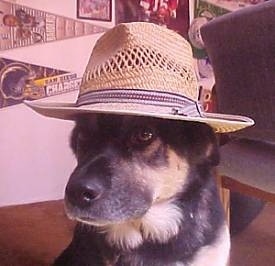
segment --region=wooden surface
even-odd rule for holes
[[[226,189],[230,189],[230,190],[245,194],[249,196],[255,197],[263,200],[266,201],[275,203],[275,194],[264,191],[256,188],[239,182],[229,177],[223,176],[222,179],[221,183],[221,187]]]
[[[69,243],[73,229],[74,223],[68,220],[64,213],[62,201],[47,202],[21,206],[0,208],[0,266],[49,266],[53,260]],[[275,204],[267,204],[262,212],[249,226],[246,230],[232,239],[231,262],[230,266],[275,266]]]

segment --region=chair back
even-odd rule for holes
[[[253,127],[242,130],[233,134],[243,137],[271,141],[275,141],[275,1],[272,0],[223,15],[214,19],[202,26],[201,31],[201,35],[203,40],[212,65],[215,77],[218,109],[219,112],[224,113],[245,115],[254,119],[256,123]]]

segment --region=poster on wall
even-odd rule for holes
[[[83,19],[98,20],[107,21],[111,21],[112,19],[112,0],[77,0],[77,17]]]
[[[199,31],[201,26],[214,18],[239,9],[259,3],[264,2],[264,0],[196,0],[195,3],[194,14],[194,18],[191,23],[189,31],[189,37],[190,41],[194,48],[196,58],[201,58],[205,57],[205,54],[203,42],[200,37]]]
[[[115,10],[116,18],[116,23],[128,22],[139,21],[145,21],[155,23],[166,27],[176,31],[183,36],[186,37],[187,35],[189,24],[189,0],[131,0],[127,1],[121,0],[116,0],[116,6]]]
[[[204,24],[218,16],[224,15],[224,14],[235,11],[242,8],[264,2],[264,0],[195,0],[194,11],[194,19],[191,21],[188,33],[188,38],[192,46],[197,74],[199,81],[201,92],[201,102],[203,102],[204,111],[210,111],[213,109],[213,105],[211,102],[211,96],[212,90],[215,84],[214,73],[209,59],[205,50],[203,41],[200,34],[200,29]]]
[[[103,32],[107,30],[107,28],[61,16],[24,6],[0,0],[0,50],[10,49],[49,42],[65,39],[78,37]]]
[[[13,60],[5,58],[0,58],[0,108],[9,106],[21,103],[25,100],[34,100],[59,94],[69,92],[74,90],[78,90],[81,82],[81,79],[77,77],[77,74],[61,70],[46,67]]]

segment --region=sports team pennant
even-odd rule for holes
[[[81,79],[77,77],[77,74],[65,71],[32,64],[12,60],[4,58],[0,58],[0,108],[21,103],[25,100],[34,100],[59,94],[68,92],[79,89]]]
[[[78,37],[103,32],[107,30],[107,28],[102,27],[88,23],[57,15],[39,10],[16,4],[4,1],[0,1],[0,50],[3,50],[27,46],[35,44],[50,42],[65,39]]]

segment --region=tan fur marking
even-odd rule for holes
[[[153,201],[161,201],[169,199],[175,196],[179,192],[180,192],[186,180],[187,175],[189,170],[188,164],[185,159],[180,158],[173,150],[169,150],[168,155],[168,166],[159,167],[155,169],[147,166],[146,164],[142,165],[141,166],[139,162],[135,163],[133,161],[133,168],[129,170],[135,178],[133,181],[138,183],[141,187],[151,188],[153,195]]]
[[[130,176],[132,177],[131,181],[137,183],[140,188],[148,189],[152,190],[153,197],[153,201],[161,201],[169,199],[175,196],[179,192],[180,192],[186,180],[187,175],[189,170],[189,166],[186,160],[177,155],[175,151],[168,147],[167,151],[168,165],[156,168],[149,166],[145,163],[141,164],[139,160],[135,161],[135,160],[130,164],[122,160],[119,162],[120,168],[123,173],[120,172],[120,175],[125,176]]]
[[[162,143],[158,138],[157,140],[156,140],[150,144],[148,148],[143,152],[143,156],[146,158],[150,158],[154,152],[156,152],[159,148]]]
[[[206,148],[206,154],[205,152],[206,156],[207,158],[208,156],[208,159],[213,152],[214,147],[212,143],[210,144],[208,144]]]
[[[179,192],[180,192],[186,180],[189,168],[188,164],[185,159],[179,157],[175,152],[169,149],[168,156],[168,166],[160,169],[153,174],[151,174],[152,179],[151,181],[154,185],[155,194],[154,198],[158,201],[166,200],[174,196]],[[150,172],[145,172],[145,176],[148,174],[150,177]]]

